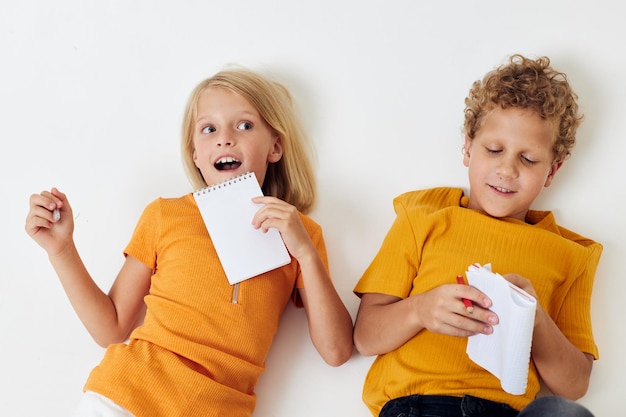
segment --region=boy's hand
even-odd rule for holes
[[[498,316],[488,309],[491,305],[491,300],[476,288],[467,285],[457,284],[446,284],[435,288],[427,292],[413,296],[419,298],[418,305],[418,317],[421,317],[423,327],[432,332],[461,337],[466,337],[477,333],[488,334],[493,333],[493,326],[498,324]],[[474,307],[472,314],[468,312],[462,298],[470,299],[473,303]]]
[[[538,297],[531,282],[527,279],[517,274],[509,273],[502,276],[511,283],[525,291],[529,294],[536,298]]]

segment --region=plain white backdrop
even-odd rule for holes
[[[324,227],[330,259],[331,272],[339,292],[354,318],[359,303],[351,290],[377,250],[394,217],[391,199],[401,192],[439,185],[467,186],[466,171],[461,161],[463,100],[472,82],[516,52],[531,56],[548,55],[556,68],[568,73],[586,117],[573,153],[534,208],[554,210],[560,224],[603,243],[605,248],[598,272],[592,302],[594,331],[601,355],[594,367],[590,390],[581,401],[599,417],[614,416],[623,400],[626,369],[622,298],[626,288],[623,272],[625,223],[623,217],[625,200],[626,60],[623,51],[626,29],[615,1],[445,1],[437,2],[348,0],[288,1],[138,1],[28,0],[17,2],[3,1],[0,10],[0,177],[2,193],[0,239],[0,416],[69,416],[80,397],[84,380],[103,355],[77,319],[44,253],[23,231],[29,195],[56,186],[68,194],[76,217],[75,239],[87,266],[102,288],[107,291],[122,263],[122,251],[144,206],[158,196],[173,197],[192,191],[183,171],[179,149],[179,135],[183,106],[193,86],[228,64],[241,64],[282,81],[292,91],[316,150],[319,202],[311,216]],[[289,307],[257,388],[258,403],[255,417],[370,415],[361,401],[361,386],[372,359],[357,354],[339,369],[326,366],[309,343],[303,311]]]

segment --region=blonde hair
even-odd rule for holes
[[[315,203],[316,188],[311,159],[312,149],[295,110],[292,97],[286,87],[255,72],[241,68],[221,71],[198,84],[191,93],[186,106],[183,119],[181,148],[184,166],[188,177],[195,188],[199,189],[208,186],[193,160],[194,145],[193,140],[194,128],[197,116],[197,103],[202,93],[208,88],[214,87],[223,88],[242,96],[254,107],[269,126],[278,134],[283,153],[282,158],[277,162],[269,164],[262,188],[264,195],[274,196],[294,206],[302,213],[308,213]]]
[[[465,112],[464,131],[468,138],[473,139],[489,112],[497,107],[504,109],[513,107],[533,110],[544,119],[553,122],[555,129],[555,141],[553,149],[554,162],[561,162],[569,157],[576,141],[576,131],[583,118],[578,112],[577,95],[572,89],[565,74],[551,68],[549,57],[542,57],[535,60],[517,54],[511,56],[508,63],[486,74],[484,78],[474,82],[465,101]]]

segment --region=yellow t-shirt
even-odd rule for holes
[[[538,296],[538,301],[553,319],[567,338],[582,351],[598,357],[598,351],[593,339],[590,312],[590,301],[595,273],[603,246],[557,225],[551,212],[530,211],[525,222],[510,218],[497,219],[467,208],[467,200],[461,189],[438,188],[406,193],[393,200],[397,216],[378,253],[354,289],[356,294],[381,293],[404,298],[430,290],[440,285],[454,283],[456,275],[462,275],[472,263],[491,264],[494,272],[519,274],[530,280]],[[518,396],[504,392],[497,378],[471,361],[465,352],[467,339],[437,334],[424,330],[396,350],[377,357],[367,375],[363,391],[363,399],[374,415],[378,415],[383,405],[389,400],[413,394],[462,396],[466,394],[508,404],[515,409],[521,409],[535,397],[539,389],[539,377],[531,360],[527,392]]]
[[[153,270],[150,292],[145,301],[147,308],[144,324],[133,331],[128,344],[117,344],[109,346],[101,363],[90,374],[84,389],[100,393],[126,408],[138,417],[213,416],[250,416],[255,406],[254,386],[265,366],[265,359],[279,324],[280,316],[290,299],[296,300],[297,289],[304,286],[297,261],[242,282],[237,287],[229,285],[192,194],[175,199],[159,199],[148,205],[140,219],[125,253],[136,258]],[[313,220],[301,214],[302,221],[327,268],[327,256],[321,229]]]

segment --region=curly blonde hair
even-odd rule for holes
[[[214,87],[223,88],[240,95],[253,105],[265,121],[279,136],[283,152],[282,158],[277,162],[269,164],[262,188],[263,194],[273,196],[292,204],[301,212],[306,214],[312,209],[316,198],[316,187],[311,158],[312,148],[298,118],[291,94],[285,86],[248,69],[236,68],[221,71],[198,84],[192,92],[188,100],[183,118],[181,147],[183,160],[187,175],[195,188],[199,189],[208,186],[193,160],[194,146],[193,142],[194,126],[196,122],[198,101],[202,93],[208,88]]]
[[[474,82],[465,101],[465,117],[463,129],[468,139],[474,139],[485,118],[493,109],[498,107],[505,109],[513,107],[533,110],[544,119],[554,123],[556,134],[553,150],[555,162],[561,162],[569,157],[576,141],[576,131],[584,116],[578,113],[577,95],[572,89],[564,73],[556,71],[551,67],[549,58],[544,56],[534,60],[516,54],[509,57],[509,62],[486,74],[483,79]]]

